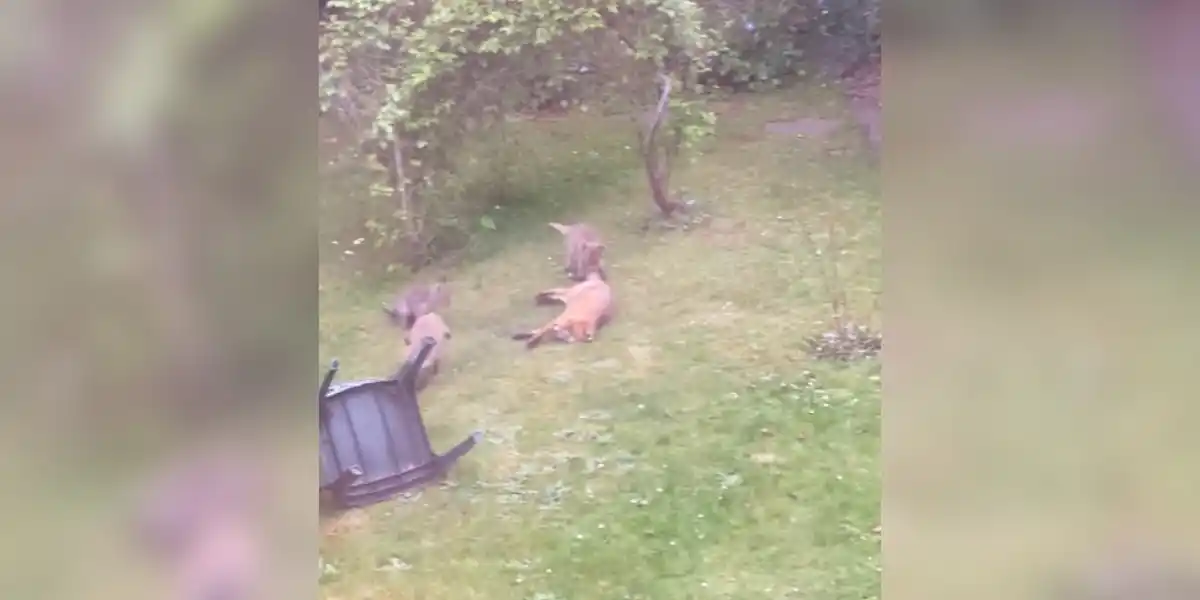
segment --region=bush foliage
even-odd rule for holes
[[[549,0],[498,0],[489,2],[364,0],[327,0],[320,38],[320,95],[322,112],[338,122],[348,151],[373,172],[372,193],[385,199],[391,213],[372,220],[377,245],[399,245],[416,267],[430,257],[432,200],[452,176],[463,145],[521,113],[596,107],[632,115],[631,134],[638,134],[653,198],[660,211],[669,215],[678,205],[669,197],[669,172],[677,154],[710,132],[713,119],[696,100],[710,88],[750,89],[777,85],[815,71],[830,73],[878,54],[879,0],[587,0],[565,3]],[[664,82],[672,92],[660,111]]]

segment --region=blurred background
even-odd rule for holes
[[[1062,592],[1152,597],[1146,585],[1185,587],[1200,539],[1193,501],[1200,489],[1194,394],[1196,276],[1195,175],[1200,164],[1200,9],[1186,1],[1061,3],[899,0],[887,8],[886,272],[892,340],[886,350],[884,586],[899,597],[1049,597]],[[162,597],[190,576],[144,558],[147,545],[170,559],[178,537],[206,539],[213,557],[249,552],[237,524],[260,522],[272,548],[268,579],[311,593],[311,567],[315,507],[311,399],[317,350],[316,146],[314,137],[316,7],[269,2],[96,3],[9,0],[0,9],[0,165],[4,290],[2,369],[9,393],[0,421],[7,522],[0,587],[6,597]],[[157,515],[155,507],[174,494],[199,498],[192,513]],[[253,519],[265,502],[272,519]]]
[[[890,3],[886,28],[886,285],[892,342],[885,351],[885,591],[898,597],[1196,597],[1198,449],[1192,426],[1200,410],[1194,400],[1195,227],[1200,105],[1200,13],[1193,2],[1026,3],[1024,2],[902,2]]]
[[[0,589],[5,597],[159,597],[169,594],[151,584],[159,569],[141,570],[128,535],[147,501],[133,501],[154,478],[235,441],[249,447],[238,462],[260,460],[271,467],[256,470],[264,485],[283,472],[312,484],[317,476],[308,457],[316,349],[315,145],[312,133],[316,8],[269,2],[41,2],[16,0],[0,6],[0,159],[3,292],[3,371],[9,392],[0,417],[7,521]],[[275,515],[313,523],[316,501],[298,495]],[[176,517],[175,522],[200,522],[197,517]],[[307,528],[291,534],[313,539]]]

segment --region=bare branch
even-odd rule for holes
[[[641,149],[654,203],[664,216],[671,216],[679,206],[669,198],[669,164],[670,152],[665,152],[660,157],[659,148],[655,141],[658,132],[668,115],[669,101],[672,84],[671,78],[661,72],[657,77],[662,83],[662,91],[646,135],[641,140]]]

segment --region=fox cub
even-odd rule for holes
[[[384,305],[383,310],[394,325],[400,326],[407,330],[412,328],[417,318],[423,315],[437,311],[448,306],[450,299],[450,291],[444,281],[429,285],[414,285],[398,295],[391,305]]]
[[[565,271],[573,281],[584,281],[590,273],[597,272],[602,279],[608,279],[602,263],[604,244],[597,229],[590,225],[583,223],[567,225],[556,223],[549,223],[549,225],[563,235],[565,247],[566,259]]]
[[[451,331],[441,317],[436,312],[428,312],[415,319],[411,328],[404,337],[404,363],[410,361],[419,353],[422,339],[429,338],[435,340],[435,345],[430,351],[417,374],[415,384],[417,390],[424,389],[439,372],[441,363],[444,358],[444,353],[446,342],[451,339]]]

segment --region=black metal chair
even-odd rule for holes
[[[394,379],[373,379],[342,383],[335,386],[332,382],[338,369],[338,361],[334,360],[319,389],[320,490],[328,493],[335,509],[359,507],[378,503],[441,478],[457,460],[476,445],[482,434],[476,432],[442,456],[433,453],[421,415],[415,389],[416,374],[435,344],[434,340],[426,337],[417,356],[405,364]]]

